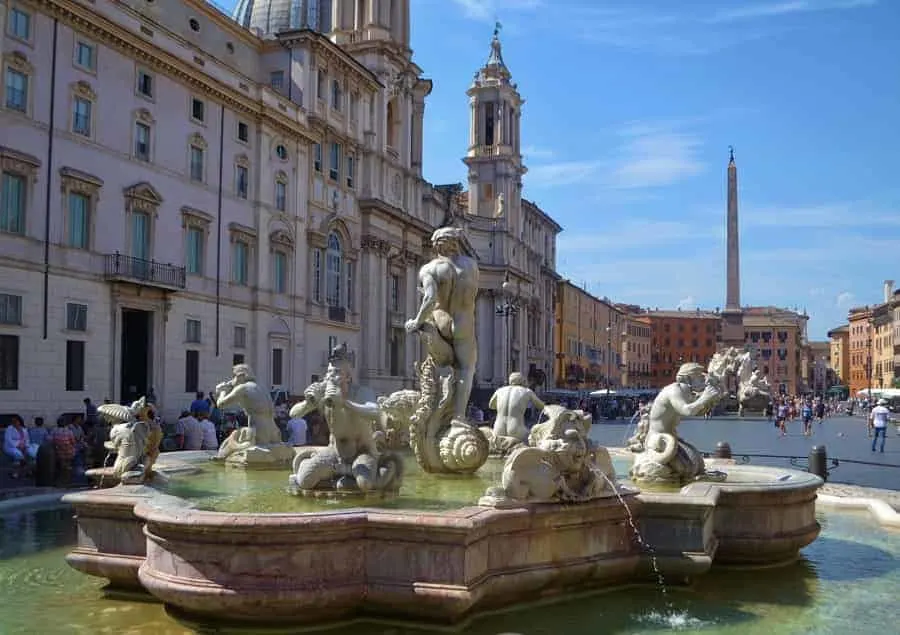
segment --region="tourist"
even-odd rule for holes
[[[776,425],[780,430],[781,436],[786,436],[786,422],[789,415],[789,407],[785,401],[781,401],[777,406],[776,415]]]
[[[193,418],[189,411],[182,411],[175,424],[175,439],[176,449],[180,450],[184,449],[185,439],[185,430],[189,419]]]
[[[869,413],[869,418],[874,432],[872,444],[872,452],[876,452],[876,444],[880,436],[881,439],[880,452],[884,453],[884,448],[886,436],[886,431],[889,420],[890,412],[887,407],[887,401],[884,399],[879,399],[876,406],[871,409]]]
[[[207,417],[209,413],[203,412],[199,412],[188,416],[180,420],[183,426],[184,439],[183,446],[184,450],[192,451],[201,450],[203,447],[204,431],[203,426],[200,422],[197,417]]]
[[[53,442],[57,468],[56,473],[60,484],[66,484],[70,481],[77,447],[75,436],[71,429],[65,425],[59,425],[59,421],[57,427],[51,433],[51,438]]]
[[[209,414],[211,409],[210,401],[206,399],[203,392],[197,392],[195,400],[190,404],[190,411],[195,417],[200,413]]]
[[[812,433],[813,408],[811,402],[807,400],[803,404],[801,412],[803,425],[803,434],[809,437]]]
[[[93,425],[97,420],[98,416],[98,412],[96,406],[92,402],[90,398],[86,397],[83,401],[84,407],[84,420],[89,424]]]
[[[4,454],[11,458],[15,464],[20,464],[26,461],[35,459],[39,446],[30,442],[29,438],[29,434],[23,423],[22,419],[17,415],[13,415],[11,419],[11,425],[7,426],[4,435],[3,448]]]
[[[287,429],[289,434],[288,444],[292,446],[303,446],[308,444],[308,426],[306,420],[301,417],[296,417],[290,419],[287,425]]]
[[[216,425],[210,418],[205,415],[201,414],[198,420],[203,434],[202,439],[201,450],[210,450],[214,451],[218,450],[219,444],[216,431]]]
[[[44,426],[44,418],[39,416],[34,418],[34,426],[28,430],[30,443],[39,446],[43,444],[47,439],[49,435],[49,431]]]

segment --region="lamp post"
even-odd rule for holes
[[[507,344],[506,377],[508,378],[512,371],[512,348],[513,334],[509,326],[510,317],[516,315],[519,310],[519,306],[510,289],[511,285],[508,271],[504,276],[504,280],[501,286],[504,298],[503,303],[496,308],[496,315],[504,317],[507,340]]]
[[[611,390],[611,366],[612,362],[611,345],[612,317],[611,309],[607,305],[608,315],[608,323],[606,328],[607,338],[607,345],[606,349],[607,365],[606,380],[607,388],[606,392],[607,400],[609,399]]]

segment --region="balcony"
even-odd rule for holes
[[[124,255],[117,252],[105,255],[104,278],[109,281],[128,282],[134,284],[174,291],[186,289],[186,268]]]

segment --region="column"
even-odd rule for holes
[[[477,113],[477,105],[475,101],[470,101],[470,121],[469,142],[469,146],[473,147],[477,145],[478,122]]]

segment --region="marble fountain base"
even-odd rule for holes
[[[615,495],[581,504],[541,504],[508,509],[472,506],[444,512],[366,508],[310,513],[251,514],[205,511],[150,486],[130,485],[70,494],[64,499],[76,509],[79,543],[66,559],[78,571],[108,579],[112,588],[143,589],[181,615],[212,622],[318,624],[359,616],[378,616],[452,624],[480,610],[506,607],[568,592],[648,580],[649,556],[635,540],[631,517],[653,549],[668,583],[678,583],[709,570],[713,563],[766,565],[784,562],[817,537],[819,527],[814,518],[815,492],[822,480],[802,472],[731,465],[732,483],[695,483],[674,492],[642,492],[622,487],[623,506]]]

